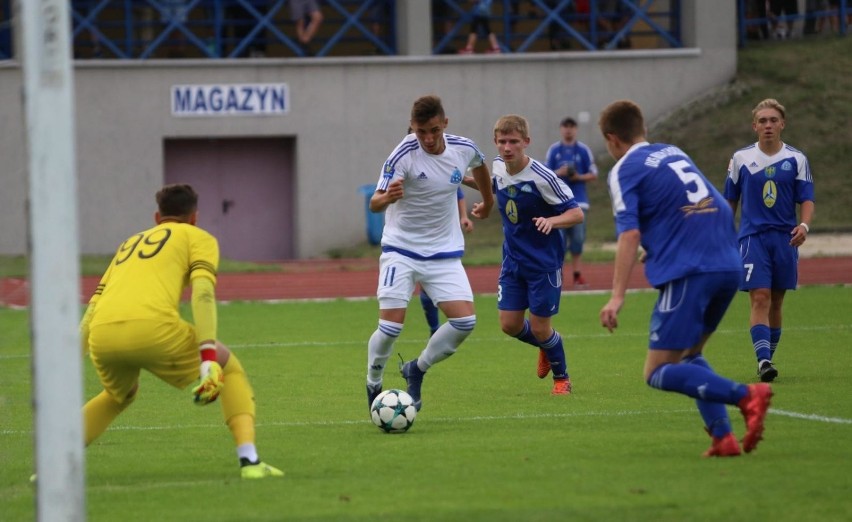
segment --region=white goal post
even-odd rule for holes
[[[28,220],[31,297],[30,302],[35,453],[37,479],[36,508],[38,521],[81,521],[85,519],[85,467],[81,416],[82,394],[82,361],[78,331],[80,299],[76,163],[74,144],[74,79],[71,64],[69,4],[68,0],[16,0],[15,11],[20,17],[19,57],[23,66],[24,119],[28,160]]]

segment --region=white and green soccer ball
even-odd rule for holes
[[[371,406],[371,418],[374,424],[386,433],[402,433],[407,431],[413,424],[417,414],[413,399],[405,390],[391,389],[382,392],[375,398]]]

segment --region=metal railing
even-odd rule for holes
[[[396,0],[320,0],[324,18],[313,41],[307,45],[299,43],[287,0],[70,0],[73,44],[76,58],[139,59],[178,57],[203,58],[275,57],[381,55],[396,55]],[[603,50],[631,47],[681,47],[680,20],[680,0],[615,0],[607,2],[596,0],[494,0],[488,21],[497,36],[501,52],[528,52],[566,49]],[[433,4],[433,54],[453,52],[465,46],[475,11],[474,3],[467,0],[431,0]],[[10,0],[0,0],[0,60],[14,57]]]
[[[764,0],[738,0],[738,45],[744,48],[749,40],[785,39],[819,34],[830,32],[843,37],[848,33],[850,19],[852,19],[852,5],[849,0],[838,0],[836,8],[824,9],[820,8],[820,2],[805,2],[805,13],[800,13],[797,4],[788,12],[772,13]]]

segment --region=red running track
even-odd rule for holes
[[[375,296],[378,272],[378,260],[360,260],[311,260],[283,263],[281,272],[246,273],[232,273],[220,274],[217,289],[217,298],[221,301],[246,300],[273,300],[368,297]],[[852,284],[852,257],[833,257],[799,259],[799,285],[815,285]],[[0,306],[26,307],[29,302],[29,285],[25,279],[17,278],[0,279]],[[495,293],[499,267],[493,266],[475,266],[466,268],[474,293]],[[607,290],[611,288],[613,265],[609,263],[586,263],[582,272],[588,284],[587,290]],[[99,281],[99,277],[83,277],[80,302],[87,302]],[[641,266],[635,266],[628,288],[648,288]],[[566,265],[565,274],[570,274],[570,266]],[[566,285],[565,291],[573,288]]]

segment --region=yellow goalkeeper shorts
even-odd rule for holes
[[[140,370],[145,369],[172,386],[182,389],[198,379],[200,360],[194,325],[182,320],[170,323],[147,320],[134,320],[96,325],[91,328],[89,338],[90,356],[103,386],[119,403],[123,403],[128,394],[138,382]]]

